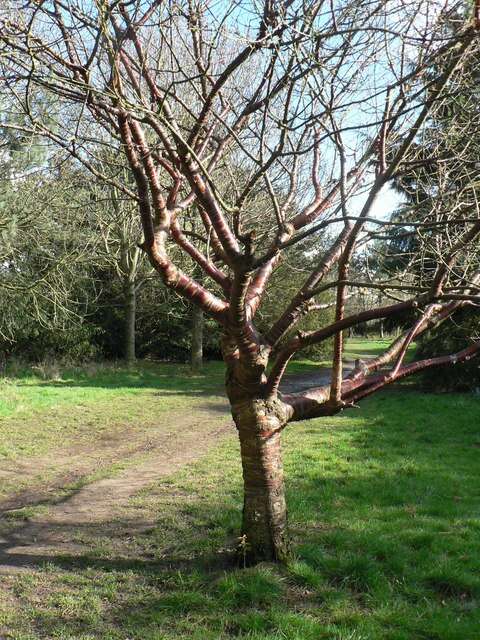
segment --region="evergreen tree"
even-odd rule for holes
[[[390,235],[387,245],[388,249],[382,262],[382,273],[390,275],[401,274],[415,254],[416,267],[413,271],[417,285],[427,287],[437,267],[440,253],[438,231],[444,223],[449,223],[449,229],[454,232],[466,226],[459,203],[466,204],[480,200],[480,63],[476,49],[471,55],[462,73],[453,77],[444,99],[431,110],[426,128],[414,148],[410,163],[404,164],[395,179],[395,186],[405,202],[393,219],[397,226]],[[423,335],[417,346],[418,357],[424,358],[452,352],[459,345],[480,335],[480,321],[476,307],[468,307],[454,318],[450,318]],[[428,388],[451,389],[477,388],[480,384],[480,370],[477,363],[469,362],[458,366],[446,375],[440,370],[430,371],[423,379]],[[447,34],[455,33],[464,18],[459,12],[446,18],[443,26]],[[424,76],[427,84],[449,63],[451,56],[447,55]],[[411,324],[412,313],[404,317],[404,325]],[[421,223],[417,228],[412,227],[413,222]],[[480,255],[469,258],[480,261]],[[451,223],[459,219],[458,227]],[[465,11],[471,10],[468,4]],[[442,240],[448,242],[448,236]]]

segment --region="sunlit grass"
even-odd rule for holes
[[[0,418],[14,414],[30,415],[38,411],[62,404],[78,404],[84,402],[96,402],[100,400],[113,400],[117,397],[136,395],[155,390],[161,391],[167,394],[172,391],[204,391],[221,389],[224,375],[223,363],[217,362],[208,362],[200,374],[192,375],[188,366],[174,363],[156,363],[140,362],[136,367],[126,367],[120,364],[104,366],[94,364],[83,367],[60,369],[53,379],[44,379],[39,375],[35,375],[35,369],[27,369],[20,375],[0,379]]]
[[[426,394],[394,388],[364,401],[361,406],[336,417],[293,425],[285,431],[284,444],[290,522],[293,539],[291,564],[283,569],[265,564],[253,569],[233,569],[225,563],[237,537],[241,518],[241,471],[235,434],[222,440],[204,459],[136,494],[107,532],[94,529],[81,531],[85,552],[78,557],[59,557],[35,571],[4,577],[0,598],[0,636],[20,640],[56,638],[64,640],[148,640],[248,638],[258,640],[475,640],[480,637],[480,476],[478,472],[480,445],[480,402],[475,396]],[[168,376],[163,382],[152,372],[153,378],[131,379],[130,396],[146,400],[142,393],[179,390],[178,401],[191,409],[188,380]],[[195,383],[207,390],[222,382],[220,368]],[[129,381],[122,372],[112,375],[110,390],[119,389],[118,401]],[[108,397],[92,400],[92,407],[108,406]],[[61,388],[73,394],[83,386],[66,386]],[[299,362],[299,370],[312,364]]]
[[[379,356],[385,352],[396,338],[392,336],[384,339],[363,337],[347,338],[344,355],[344,359],[351,360],[360,359]],[[411,343],[408,350],[407,361],[413,357],[416,346],[415,343]]]

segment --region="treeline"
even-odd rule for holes
[[[91,131],[93,150],[84,146],[79,152],[84,162],[96,162],[94,170],[102,178],[97,180],[77,161],[32,135],[22,134],[22,119],[3,109],[0,128],[0,364],[14,357],[33,362],[49,359],[81,360],[150,358],[168,360],[192,361],[199,367],[202,357],[219,358],[219,326],[206,318],[164,285],[148,262],[140,246],[142,242],[137,203],[127,192],[134,179],[110,141],[103,147],[99,131]],[[406,272],[412,284],[422,286],[436,267],[439,257],[435,251],[435,225],[442,224],[455,206],[457,191],[476,199],[479,150],[478,113],[478,73],[474,71],[464,79],[462,86],[432,110],[422,138],[413,145],[418,159],[392,181],[404,203],[391,219],[396,226],[387,237],[381,231],[368,256],[368,272],[362,258],[350,265],[352,280],[402,283]],[[285,302],[297,293],[315,261],[329,243],[329,237],[317,234],[298,243],[273,274],[269,293],[262,302],[256,321],[260,330],[278,316]],[[471,306],[426,334],[417,343],[418,356],[424,358],[451,353],[480,334],[478,306]],[[424,377],[425,386],[449,391],[480,388],[480,371],[476,360],[461,366],[435,370]],[[334,294],[327,287],[315,302],[315,313],[306,317],[294,330],[322,327],[333,315]],[[209,252],[213,240],[198,225],[197,211],[183,213],[183,232],[188,242]],[[381,290],[356,288],[346,302],[350,313],[388,302]],[[260,237],[267,228],[264,214],[268,198],[262,190],[250,194],[249,215]],[[414,311],[407,317],[359,327],[355,331],[394,334],[415,322]],[[197,279],[201,278],[193,262],[179,250],[174,262]],[[300,355],[323,360],[332,350],[328,340]],[[426,223],[420,239],[412,226],[419,218]],[[48,101],[38,93],[36,109],[48,111]],[[227,194],[232,177],[220,171],[219,181],[225,180]],[[444,167],[447,158],[457,158],[446,174]],[[240,175],[246,169],[234,166]]]
[[[4,361],[14,356],[29,361],[39,361],[50,358],[78,361],[90,359],[125,359],[132,361],[137,357],[185,360],[190,356],[193,310],[181,299],[167,289],[153,272],[139,246],[141,238],[135,205],[113,189],[101,189],[77,168],[57,157],[54,162],[44,160],[42,149],[12,140],[7,148],[4,140],[3,149],[8,149],[1,183],[0,202],[0,303],[3,311],[0,327],[0,351]],[[203,349],[206,357],[218,357],[217,329],[208,323],[203,333]],[[196,323],[205,321],[197,316]]]
[[[138,358],[184,361],[192,360],[194,366],[200,366],[202,357],[220,359],[218,326],[165,286],[148,262],[141,248],[142,239],[136,202],[113,186],[93,180],[79,165],[41,145],[37,140],[12,134],[10,128],[0,129],[3,158],[0,180],[0,303],[3,313],[0,328],[0,356],[3,364],[12,358],[33,362],[52,359],[76,362],[94,359],[124,359],[131,362]],[[286,297],[295,293],[323,245],[317,241],[300,245],[274,273],[272,292],[264,301],[258,317],[259,326],[275,317]],[[110,154],[106,153],[99,171],[121,177],[122,182],[128,185],[132,179],[130,173]],[[326,293],[316,315],[307,321],[312,325],[333,312],[332,295]],[[313,358],[323,358],[331,349],[329,341],[303,354]],[[188,232],[191,242],[209,242],[194,226],[194,215]],[[188,272],[196,267],[183,257],[182,269]],[[256,206],[261,208],[260,196]]]

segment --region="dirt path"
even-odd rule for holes
[[[303,391],[328,384],[331,382],[331,368],[325,367],[319,367],[319,369],[313,373],[296,374],[294,375],[286,376],[282,382],[280,389],[283,393],[294,393]],[[349,373],[353,369],[354,365],[353,361],[344,361],[343,368],[344,375]]]
[[[200,403],[192,402],[192,413],[180,412],[159,417],[160,427],[152,431],[152,439],[135,443],[129,438],[133,435],[126,431],[104,447],[97,444],[95,450],[57,451],[57,467],[64,470],[49,487],[20,493],[2,504],[4,515],[8,515],[8,510],[40,506],[40,511],[26,519],[21,526],[10,524],[0,536],[0,574],[10,574],[16,571],[29,570],[57,557],[79,557],[86,552],[92,535],[104,539],[117,534],[130,498],[159,479],[168,476],[200,458],[232,429],[226,400],[206,397]],[[287,378],[282,386],[283,391],[289,393],[329,383],[329,370]],[[102,457],[106,457],[105,470],[109,477],[91,481],[62,497],[61,490],[73,480],[88,476],[89,471],[101,470]],[[23,472],[33,473],[49,466],[48,455],[23,468]],[[135,523],[135,517],[127,518],[130,536],[134,527],[147,527],[153,523]],[[117,460],[127,467],[120,471],[108,466]],[[22,473],[22,463],[12,473]],[[88,536],[82,536],[82,532],[88,531]]]
[[[125,417],[113,421],[103,432],[97,433],[88,441],[69,438],[63,442],[59,437],[59,445],[51,449],[48,454],[0,460],[0,514],[27,507],[36,506],[54,501],[56,494],[72,488],[84,478],[92,474],[100,474],[114,465],[133,458],[157,453],[165,449],[166,444],[178,437],[177,420],[183,421],[185,413],[184,409],[177,409],[154,416],[141,416],[141,424],[137,425]],[[206,396],[200,399],[192,399],[191,426],[195,428],[196,422],[211,422],[217,425],[219,419],[224,420],[223,416],[229,416],[227,401],[220,397]],[[50,418],[48,412],[39,421]],[[139,403],[138,410],[140,416],[142,409]]]
[[[160,478],[171,474],[202,457],[220,439],[233,431],[229,417],[227,404],[222,405],[217,398],[210,406],[208,402],[203,402],[203,408],[194,407],[192,414],[179,413],[167,416],[172,427],[157,436],[162,440],[154,443],[150,451],[126,461],[127,468],[103,479],[95,480],[49,506],[45,506],[41,512],[28,519],[20,526],[7,527],[7,531],[0,535],[0,574],[7,574],[24,569],[32,569],[57,556],[79,556],[87,550],[81,542],[82,531],[88,530],[104,537],[113,534],[116,519],[131,497]],[[16,508],[21,508],[22,504],[17,501]]]

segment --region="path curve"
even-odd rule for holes
[[[30,570],[58,555],[80,555],[86,549],[75,541],[79,530],[85,527],[99,529],[107,526],[111,528],[113,522],[130,498],[159,479],[170,475],[201,458],[221,439],[233,430],[228,414],[228,407],[225,401],[224,412],[219,411],[218,401],[210,411],[206,402],[204,409],[195,411],[194,416],[182,414],[172,414],[169,418],[176,430],[169,433],[161,447],[156,447],[154,453],[110,477],[91,482],[61,501],[53,505],[43,513],[27,520],[21,527],[17,527],[0,537],[0,574],[7,574],[24,569]]]
[[[53,504],[42,513],[29,519],[21,526],[15,528],[0,538],[0,574],[8,574],[14,571],[29,570],[59,555],[80,556],[86,549],[76,541],[78,530],[87,527],[111,527],[121,509],[126,506],[130,498],[159,479],[168,476],[202,457],[222,438],[233,431],[226,399],[215,398],[212,402],[206,398],[201,406],[192,407],[192,414],[174,413],[160,417],[170,422],[168,431],[160,434],[165,439],[156,443],[152,452],[120,472],[105,478],[90,482],[64,499]],[[284,393],[291,393],[326,384],[330,381],[330,369],[322,369],[317,372],[286,377],[281,388]]]

